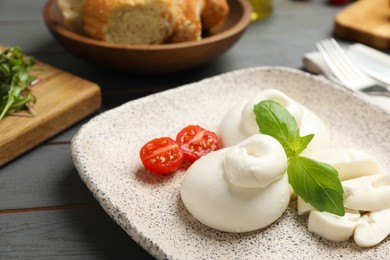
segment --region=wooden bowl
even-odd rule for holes
[[[130,72],[151,74],[156,73],[160,74],[165,73],[176,72],[196,67],[209,61],[220,55],[226,51],[237,42],[251,21],[251,6],[247,0],[228,0],[230,7],[230,12],[228,18],[223,27],[216,31],[211,33],[206,37],[200,41],[196,42],[150,45],[140,45],[118,44],[101,41],[77,34],[66,28],[56,0],[49,0],[44,7],[43,14],[44,20],[49,30],[62,46],[70,52],[79,57],[93,64],[117,70]]]

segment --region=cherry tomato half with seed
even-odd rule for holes
[[[142,163],[146,169],[154,173],[159,174],[166,174],[171,173],[179,169],[184,159],[183,153],[176,141],[168,137],[160,137],[152,140],[148,142],[141,148],[140,152],[140,156]]]
[[[213,151],[218,149],[218,140],[217,135],[213,132],[205,129],[197,125],[189,125],[181,130],[177,135],[176,140],[180,147],[183,151],[184,157],[191,161],[195,161],[201,157]]]

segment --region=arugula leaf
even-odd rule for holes
[[[314,137],[314,134],[303,136],[299,136],[299,128],[294,117],[283,107],[275,101],[271,100],[264,100],[254,106],[254,111],[259,129],[262,134],[270,135],[280,142],[286,153],[288,160],[288,166],[287,171],[289,182],[295,191],[305,202],[309,203],[318,210],[325,211],[341,216],[345,214],[343,203],[343,190],[336,170],[332,166],[298,155],[304,150]]]
[[[293,188],[302,199],[321,211],[326,211],[341,216],[345,215],[345,210],[343,204],[343,189],[338,177],[338,171],[329,165],[312,159],[300,156],[294,156],[288,159],[288,168],[287,170],[289,182]]]
[[[18,47],[10,47],[0,51],[0,120],[8,113],[13,112],[17,112],[27,107],[30,102],[35,102],[35,98],[31,92],[30,85],[37,78],[28,75],[28,70],[34,62],[31,57],[25,58],[20,48]]]

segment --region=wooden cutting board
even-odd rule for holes
[[[33,108],[36,115],[33,117],[25,117],[7,116],[0,121],[0,166],[1,166],[53,136],[97,110],[101,105],[101,92],[99,86],[93,83],[70,74],[38,61],[37,60],[36,65],[37,70],[31,71],[30,75],[35,75],[40,79],[39,83],[33,86],[33,94],[38,98]]]
[[[390,50],[390,4],[389,0],[360,0],[350,5],[342,11],[335,17],[334,32],[335,36],[348,40],[359,42],[382,50]]]

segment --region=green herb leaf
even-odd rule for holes
[[[283,147],[288,157],[295,155],[294,149],[291,145],[296,142],[299,137],[299,129],[296,122],[295,118],[291,116],[292,115],[278,103],[272,100],[264,100],[254,106],[254,112],[256,116],[256,121],[259,127],[261,133],[269,135],[273,137],[279,141]]]
[[[264,100],[254,106],[254,112],[256,116],[256,121],[259,127],[261,133],[269,135],[273,137],[279,141],[283,147],[286,153],[287,157],[295,156],[299,154],[305,149],[315,135],[311,135],[303,137],[299,137],[299,128],[294,117],[283,107],[277,102],[272,100]]]
[[[17,112],[25,108],[31,102],[35,102],[35,98],[31,92],[30,85],[36,79],[28,74],[29,68],[33,65],[33,61],[32,57],[25,58],[20,48],[18,47],[10,47],[0,51],[0,120],[8,113],[13,112]]]
[[[287,170],[289,181],[295,192],[306,202],[311,204],[312,206],[321,211],[326,211],[341,216],[345,215],[345,210],[343,204],[343,189],[338,177],[338,172],[330,165],[313,160],[309,158],[298,156],[294,156],[288,159],[288,168]]]
[[[337,170],[326,164],[298,155],[304,150],[314,137],[314,134],[303,136],[299,136],[299,128],[294,117],[283,107],[278,103],[272,100],[264,100],[254,106],[254,111],[259,129],[262,134],[270,135],[280,142],[284,149],[288,158],[288,167],[287,172],[290,183],[294,190],[305,202],[309,203],[318,210],[325,211],[342,216],[345,212],[343,204],[343,190],[339,179]]]
[[[295,153],[294,155],[299,155],[302,151],[306,149],[309,143],[311,142],[315,135],[313,134],[308,134],[310,135],[302,136],[301,138],[301,135],[293,145]]]

